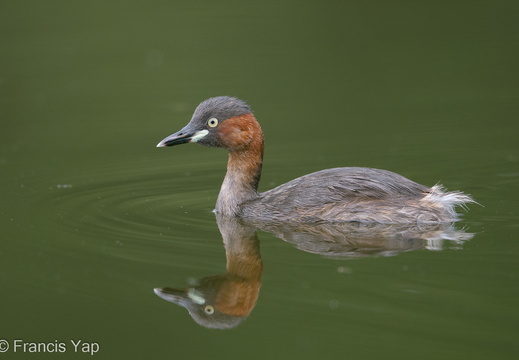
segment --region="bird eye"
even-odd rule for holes
[[[208,125],[211,127],[216,127],[218,124],[218,119],[214,118],[210,118],[208,121]]]
[[[214,312],[215,311],[213,306],[212,305],[208,305],[204,307],[204,312],[209,315],[212,315]]]

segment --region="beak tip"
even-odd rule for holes
[[[192,142],[196,142],[195,140],[197,133],[185,128],[184,128],[178,132],[171,135],[165,138],[156,145],[156,147],[169,147],[188,143]],[[205,131],[204,136],[205,136],[208,130],[203,130]]]

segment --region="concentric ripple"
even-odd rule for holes
[[[160,252],[163,247],[174,242],[176,247],[184,245],[191,247],[210,237],[213,244],[221,248],[221,239],[212,213],[217,193],[217,186],[207,187],[209,182],[218,184],[222,176],[210,166],[204,166],[203,170],[195,169],[189,164],[175,168],[175,176],[171,176],[155,163],[136,168],[134,163],[128,160],[125,167],[119,162],[117,167],[109,166],[86,173],[82,173],[82,178],[87,180],[54,185],[44,197],[45,206],[56,215],[58,227],[73,237],[78,236],[82,239],[81,245],[101,252],[123,257],[140,258],[147,252]]]

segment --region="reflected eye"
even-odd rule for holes
[[[209,315],[212,315],[214,312],[215,311],[213,306],[212,305],[208,305],[204,307],[204,312]]]
[[[214,118],[212,118],[208,120],[208,125],[211,127],[216,127],[218,124],[218,119]]]

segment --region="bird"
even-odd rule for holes
[[[417,183],[391,171],[364,167],[341,167],[322,170],[299,177],[265,192],[258,191],[263,162],[264,136],[261,128],[249,105],[245,101],[229,96],[216,96],[203,101],[196,108],[189,123],[181,129],[159,142],[156,147],[169,147],[189,143],[196,143],[204,146],[226,149],[229,154],[226,173],[216,203],[215,212],[227,216],[233,216],[245,219],[267,221],[278,223],[326,223],[351,222],[393,224],[420,223],[452,223],[460,219],[455,207],[475,202],[471,196],[459,191],[447,191],[440,183],[430,187]]]

